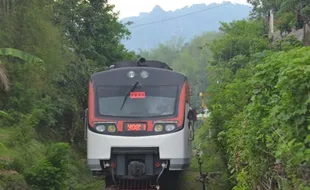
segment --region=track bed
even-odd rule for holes
[[[107,177],[106,180],[107,185],[106,190],[156,190],[157,188],[156,182],[156,178],[152,179],[135,180],[133,179],[122,179],[116,180],[116,185],[114,185],[113,180],[109,177]],[[162,176],[160,177],[159,184],[160,190],[180,190],[180,185],[179,187],[181,173],[179,172],[164,172]]]

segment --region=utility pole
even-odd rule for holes
[[[274,17],[272,8],[269,12],[269,38],[272,38],[273,37],[274,29]]]

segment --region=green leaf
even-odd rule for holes
[[[9,56],[16,57],[25,61],[25,62],[32,63],[43,63],[45,62],[41,59],[33,55],[23,51],[17,49],[11,48],[0,48],[0,55],[5,56]]]

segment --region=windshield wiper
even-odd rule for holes
[[[122,105],[120,109],[121,111],[129,95],[132,91],[138,87],[139,81],[135,81],[137,82],[132,86],[131,90],[126,93],[122,103]]]

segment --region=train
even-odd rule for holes
[[[89,80],[88,95],[88,108],[83,113],[85,136],[87,147],[87,165],[94,175],[105,176],[106,189],[145,189],[180,190],[179,184],[181,174],[190,168],[192,153],[192,142],[194,138],[194,125],[197,118],[197,111],[190,106],[190,87],[187,77],[183,74],[175,71],[164,62],[141,58],[136,61],[119,61],[104,71],[92,74]]]

